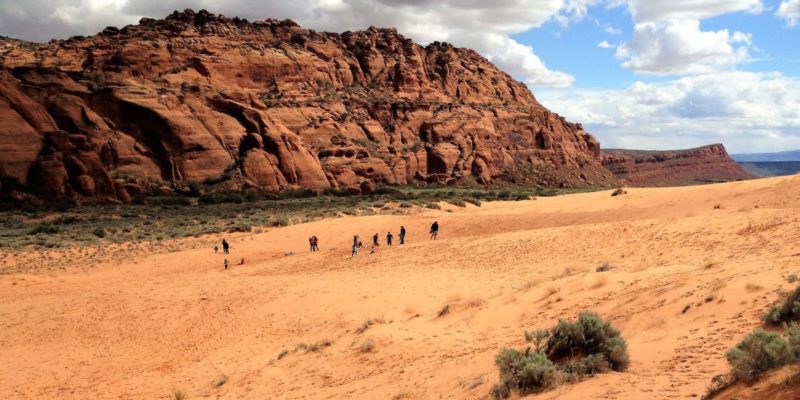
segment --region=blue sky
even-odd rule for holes
[[[575,122],[580,122],[607,147],[650,149],[677,149],[721,142],[732,152],[767,152],[800,148],[800,0],[318,0],[80,0],[0,0],[0,35],[37,41],[93,34],[110,25],[119,26],[135,23],[142,17],[161,18],[176,9],[193,8],[250,19],[291,18],[307,28],[337,32],[364,29],[372,25],[397,28],[399,32],[422,44],[443,40],[460,47],[473,48],[520,81],[528,85],[543,105]]]

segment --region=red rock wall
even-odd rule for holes
[[[289,21],[252,22],[186,10],[162,20],[143,19],[139,25],[107,29],[97,36],[36,44],[0,39],[0,175],[52,197],[74,195],[116,199],[140,190],[143,182],[164,182],[162,186],[180,187],[194,181],[215,180],[233,175],[231,189],[251,186],[271,190],[294,188],[359,188],[363,182],[397,184],[448,183],[469,179],[488,184],[501,180],[550,186],[610,185],[618,180],[601,165],[599,143],[578,124],[570,123],[540,105],[526,86],[513,79],[473,51],[435,42],[424,48],[392,30],[371,28],[363,32],[323,33],[304,29]]]
[[[730,157],[722,144],[716,144],[694,149],[674,151],[603,150],[602,158],[604,166],[631,186],[647,187],[674,186],[742,180],[754,178],[751,174],[747,173]]]

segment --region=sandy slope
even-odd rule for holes
[[[0,398],[168,398],[176,388],[193,398],[258,399],[352,398],[367,399],[471,399],[485,397],[498,378],[492,359],[503,346],[524,346],[523,331],[552,325],[560,318],[572,318],[581,310],[593,310],[612,320],[628,340],[632,361],[630,372],[607,374],[534,397],[545,399],[613,399],[700,398],[712,376],[726,371],[723,352],[759,323],[759,317],[781,289],[790,289],[786,276],[800,272],[800,176],[696,187],[629,190],[630,194],[612,198],[608,192],[571,195],[525,202],[496,203],[412,216],[354,217],[324,221],[233,237],[232,270],[222,271],[223,256],[213,254],[209,246],[167,254],[145,255],[61,273],[0,275]],[[397,231],[401,223],[409,229],[409,244],[349,258],[349,245],[355,232],[366,241],[375,232]],[[425,232],[435,218],[443,225],[440,241],[428,241]],[[295,350],[297,343],[309,344],[328,339],[333,344],[316,352]],[[309,254],[304,243],[311,233],[320,236],[322,253]],[[612,272],[598,273],[594,269],[606,260],[618,266]],[[376,345],[372,354],[358,351],[367,338]],[[368,319],[379,320],[362,333],[355,331]],[[219,388],[212,384],[222,374],[230,379]],[[439,318],[436,313],[448,304],[451,312]],[[290,352],[278,360],[283,348]]]

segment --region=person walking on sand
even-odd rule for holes
[[[353,257],[357,256],[359,248],[359,244],[358,242],[354,242],[353,247],[352,245],[351,257]]]
[[[379,246],[379,234],[377,233],[375,233],[373,237],[373,248]]]
[[[229,254],[229,244],[224,237],[222,240],[223,254]]]
[[[405,226],[401,226],[399,234],[400,245],[403,245],[405,240],[406,231],[404,227]]]
[[[229,263],[227,259],[224,259],[224,269],[227,270],[229,265]]]
[[[435,221],[432,225],[430,231],[432,241],[437,239],[439,229],[439,225],[437,221]]]
[[[392,246],[392,244],[393,234],[390,232],[388,232],[386,238],[387,244],[388,246]]]
[[[218,245],[215,244],[213,250],[214,248],[214,253],[217,254],[218,252]]]
[[[314,245],[313,236],[310,236],[308,240],[311,252],[314,252]]]
[[[318,243],[318,239],[316,236],[312,236],[312,251],[317,252],[319,251]]]

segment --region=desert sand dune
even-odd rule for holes
[[[656,189],[629,189],[627,195],[611,197],[609,191],[514,202],[485,203],[482,207],[449,207],[416,215],[349,217],[274,229],[262,233],[232,235],[231,270],[223,271],[223,256],[212,252],[209,238],[199,239],[198,248],[108,261],[88,268],[70,268],[63,272],[0,275],[0,398],[122,399],[169,398],[176,389],[191,398],[260,399],[468,399],[485,398],[498,377],[493,358],[502,347],[524,347],[523,331],[548,327],[583,310],[596,311],[620,329],[628,342],[632,363],[628,372],[606,374],[531,397],[545,399],[699,399],[713,376],[728,371],[723,353],[760,323],[760,317],[781,290],[793,288],[786,278],[800,271],[800,176],[703,186]],[[397,232],[402,223],[408,230],[407,244],[349,257],[353,234],[359,234],[366,245],[373,233]],[[439,240],[429,241],[426,230],[435,219],[442,227]],[[309,253],[306,239],[313,234],[319,236],[321,252]],[[616,266],[610,272],[595,272],[606,261]],[[69,253],[71,265],[80,264],[77,253]]]

